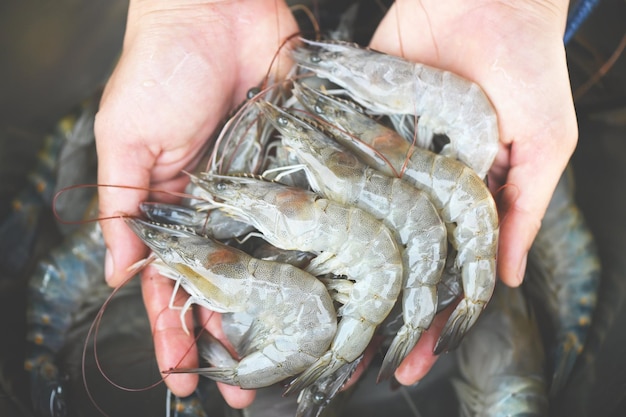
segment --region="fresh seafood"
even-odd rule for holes
[[[437,286],[445,263],[447,246],[446,228],[437,211],[426,194],[398,178],[388,176],[368,166],[316,128],[289,113],[267,103],[261,103],[263,111],[281,134],[283,143],[295,154],[300,162],[306,166],[305,171],[313,190],[334,201],[363,209],[381,221],[394,232],[403,253],[404,271],[402,295],[404,314],[404,324],[394,339],[383,362],[380,375],[381,379],[388,379],[406,356],[417,343],[422,333],[430,326],[437,308]]]
[[[191,180],[206,190],[206,198],[212,205],[228,212],[238,219],[254,225],[271,244],[283,249],[295,249],[314,252],[319,255],[311,261],[307,270],[315,275],[330,273],[345,275],[355,282],[343,286],[344,306],[338,311],[341,319],[330,349],[292,383],[286,390],[287,394],[299,391],[319,378],[329,375],[344,364],[354,361],[365,349],[378,325],[383,321],[393,306],[401,290],[403,269],[400,250],[391,231],[379,221],[360,209],[339,204],[308,191],[254,178],[216,176],[208,174]]]
[[[183,308],[183,312],[193,303],[221,313],[245,311],[254,317],[246,349],[237,363],[229,366],[217,366],[200,370],[203,375],[222,382],[247,388],[258,388],[272,384],[301,372],[327,350],[336,329],[336,313],[329,295],[323,284],[309,274],[290,265],[255,259],[241,251],[208,238],[201,237],[189,232],[128,217],[127,224],[158,257],[154,264],[162,275],[176,280],[191,295]]]
[[[246,235],[255,229],[249,225],[235,220],[218,210],[213,210],[208,213],[198,211],[189,207],[171,204],[152,202],[144,202],[140,204],[140,211],[153,222],[160,223],[172,224],[189,228],[193,230],[196,234],[204,236],[208,235],[216,239],[228,239]]]
[[[542,417],[547,415],[548,407],[547,387],[544,375],[544,353],[537,325],[520,288],[510,288],[501,284],[496,287],[493,299],[475,326],[458,349],[457,354],[462,379],[453,381],[461,404],[461,415],[465,417],[474,416],[533,416]]]
[[[262,96],[269,101],[278,101],[281,91],[271,90],[264,94],[255,88],[248,91],[248,99],[226,123],[215,142],[213,151],[210,155],[210,161],[206,170],[211,172],[224,174],[245,173],[255,173],[262,169],[266,158],[265,152],[270,138],[270,127],[259,115],[259,111],[251,100],[257,96]]]
[[[337,394],[338,392],[350,378],[363,358],[362,356],[351,362],[343,365],[331,374],[323,378],[319,379],[299,393],[298,406],[296,413],[296,417],[319,417],[323,410],[327,407]]]
[[[64,378],[56,363],[56,355],[64,345],[65,334],[71,325],[75,313],[92,289],[104,276],[104,258],[105,248],[100,228],[96,222],[82,227],[72,234],[58,247],[51,252],[48,257],[40,262],[29,283],[29,293],[27,322],[28,326],[27,339],[30,344],[30,350],[26,358],[25,367],[31,376],[31,395],[35,411],[38,415],[59,417],[66,415],[68,411],[65,398]]]
[[[335,139],[352,150],[355,154],[389,175],[396,175],[428,194],[446,224],[449,240],[457,254],[454,266],[460,268],[464,297],[454,311],[444,329],[436,348],[437,353],[456,347],[463,336],[476,320],[491,296],[496,280],[495,274],[498,231],[498,219],[495,203],[487,187],[475,172],[458,161],[411,145],[392,130],[385,127],[359,112],[352,106],[311,89],[302,88],[298,90],[302,102],[311,111],[334,127]]]
[[[451,141],[442,149],[442,154],[462,161],[476,171],[480,178],[484,178],[491,166],[498,150],[499,134],[496,113],[491,103],[481,88],[476,84],[453,73],[360,47],[355,44],[340,42],[319,42],[301,39],[305,46],[296,48],[292,54],[295,61],[302,67],[315,72],[318,77],[326,78],[344,88],[352,98],[373,112],[419,115],[418,132],[416,139],[418,145],[425,147],[430,146],[434,134],[446,134]]]
[[[69,364],[65,362],[63,356],[70,349],[67,345],[75,326],[84,317],[87,304],[102,302],[111,291],[104,281],[104,261],[105,245],[98,223],[92,222],[81,225],[58,225],[65,237],[40,260],[35,265],[28,278],[26,314],[26,350],[24,364],[30,378],[30,394],[33,413],[39,416],[61,417],[76,412],[76,404],[68,403],[68,390],[74,382]],[[2,261],[3,266],[23,263],[22,258],[32,250],[28,248],[37,238],[37,245],[42,247],[41,240],[51,238],[42,236],[38,226],[40,216],[51,216],[51,207],[55,190],[95,178],[95,155],[93,125],[97,99],[93,98],[86,101],[73,112],[59,121],[54,131],[46,137],[35,171],[29,175],[29,185],[15,200],[15,213],[2,224],[3,243],[15,245],[10,251],[0,250],[1,254],[12,257],[10,264]],[[55,201],[55,210],[61,219],[72,220],[97,217],[95,189],[68,190]],[[3,233],[19,230],[19,243]],[[197,415],[199,411],[188,408],[178,416]]]
[[[526,281],[530,289],[538,311],[543,312],[551,323],[549,333],[554,340],[548,343],[552,348],[552,370],[551,395],[557,394],[567,381],[578,356],[582,352],[596,303],[596,298],[601,272],[601,268],[594,239],[587,227],[583,217],[574,200],[573,191],[573,179],[570,171],[566,171],[559,182],[544,216],[541,227],[530,250]]]
[[[3,278],[10,277],[15,281],[27,272],[28,264],[33,252],[37,235],[43,214],[50,206],[53,198],[56,184],[56,170],[59,156],[63,147],[67,135],[72,127],[71,118],[66,118],[59,122],[54,132],[46,137],[42,147],[38,154],[36,166],[28,176],[26,185],[11,202],[11,210],[0,226],[0,266]]]

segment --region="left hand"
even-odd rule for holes
[[[527,253],[541,225],[541,221],[556,185],[572,154],[577,141],[577,124],[569,81],[563,39],[568,4],[566,0],[507,2],[503,1],[423,0],[419,2],[395,2],[378,28],[370,45],[374,49],[454,72],[481,85],[494,106],[498,117],[500,136],[500,149],[488,176],[491,191],[495,195],[500,217],[500,233],[497,273],[504,283],[511,286],[521,285],[525,271]],[[428,336],[439,331],[431,328],[397,370],[395,376],[403,384],[413,384],[426,374],[436,359],[432,352],[436,338]]]

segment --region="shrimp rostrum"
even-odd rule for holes
[[[356,360],[366,348],[376,328],[388,315],[397,299],[402,287],[403,265],[401,253],[393,233],[381,222],[363,210],[326,199],[311,191],[253,178],[229,177],[206,174],[201,178],[192,177],[192,181],[206,191],[206,198],[212,205],[228,212],[237,218],[254,225],[263,235],[265,240],[282,249],[296,249],[317,253],[306,270],[316,275],[331,273],[348,277],[344,284],[336,287],[343,305],[338,312],[341,317],[336,333],[329,350],[304,372],[288,387],[286,394],[297,392],[314,382],[319,378],[330,375],[342,365]]]
[[[270,385],[301,372],[326,352],[335,333],[337,325],[336,312],[329,294],[324,285],[312,275],[288,264],[260,260],[252,257],[243,252],[209,238],[200,237],[190,232],[128,217],[127,224],[158,257],[154,264],[161,274],[178,282],[191,295],[182,311],[194,303],[220,313],[243,312],[255,317],[250,332],[255,336],[249,340],[242,358],[229,364],[216,364],[212,367],[197,370],[200,374],[215,380],[244,388],[258,388]]]

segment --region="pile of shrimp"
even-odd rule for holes
[[[200,169],[190,174],[187,196],[179,205],[145,202],[139,206],[144,218],[126,218],[127,224],[153,252],[141,264],[151,263],[190,295],[181,309],[181,317],[194,304],[222,314],[223,331],[235,352],[204,332],[198,339],[203,368],[169,370],[165,373],[193,372],[224,383],[257,390],[287,381],[283,394],[299,394],[296,416],[318,416],[352,375],[370,345],[381,340],[383,353],[376,382],[389,379],[439,314],[449,314],[434,353],[457,350],[458,374],[452,380],[463,415],[545,415],[549,402],[567,382],[591,322],[600,270],[594,246],[564,176],[553,198],[529,262],[530,299],[544,306],[546,293],[559,311],[548,313],[558,330],[554,341],[540,343],[536,320],[520,289],[500,289],[494,293],[498,221],[495,203],[484,181],[497,149],[497,121],[489,100],[478,86],[451,73],[345,43],[302,40],[291,52],[296,65],[287,80],[252,89],[247,100],[225,124]],[[54,327],[42,319],[79,306],[82,291],[68,297],[64,277],[72,275],[71,287],[89,288],[102,274],[104,244],[97,225],[84,225],[45,261],[30,280],[28,336],[33,345],[26,362],[33,381],[33,399],[39,415],[62,416],[71,407],[65,403],[62,375],[54,358],[64,342],[66,324]],[[173,398],[177,416],[204,415],[195,395],[187,399]],[[573,236],[554,245],[551,235],[569,236]],[[433,142],[445,134],[444,146]]]
[[[389,379],[434,320],[435,315],[449,306],[453,310],[435,348],[435,354],[455,349],[483,311],[494,291],[498,222],[496,205],[483,179],[495,157],[498,140],[495,111],[479,86],[454,74],[342,42],[302,41],[291,51],[295,64],[288,81],[251,90],[247,101],[224,126],[202,170],[190,174],[189,196],[180,206],[146,203],[140,208],[148,220],[128,219],[129,226],[152,250],[151,258],[163,275],[174,280],[191,295],[182,310],[183,314],[194,303],[225,315],[226,333],[240,358],[236,361],[221,347],[208,348],[208,367],[192,370],[217,381],[249,388],[261,388],[292,377],[285,395],[332,385],[334,391],[347,379],[377,332],[386,334],[389,344],[377,379]],[[438,153],[416,145],[432,144],[434,135],[446,135],[449,141]],[[411,115],[418,123],[415,132],[404,138],[400,133]],[[401,322],[399,327],[389,331],[392,322]]]

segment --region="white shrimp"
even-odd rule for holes
[[[362,210],[325,199],[310,191],[252,178],[228,177],[206,174],[203,179],[192,177],[192,181],[206,190],[206,198],[219,208],[225,210],[237,218],[254,225],[271,244],[283,249],[295,249],[313,252],[319,254],[306,269],[316,275],[331,273],[345,275],[354,282],[343,280],[346,285],[336,288],[344,292],[339,295],[344,304],[338,312],[342,317],[330,349],[289,386],[285,394],[297,392],[322,377],[328,376],[344,364],[354,361],[366,348],[376,328],[386,317],[391,310],[401,290],[403,269],[401,254],[392,232],[381,222]]]
[[[492,302],[473,330],[458,350],[457,355],[461,378],[452,381],[460,401],[460,415],[464,417],[531,416],[539,417],[548,415],[548,399],[544,352],[538,327],[534,316],[520,288],[510,288],[500,283],[496,289]]]
[[[310,89],[298,89],[299,95],[306,107],[329,123],[334,129],[334,138],[374,166],[390,175],[396,175],[427,193],[439,212],[448,229],[448,239],[457,252],[455,266],[461,268],[464,297],[452,314],[442,333],[436,348],[436,353],[456,347],[465,333],[473,324],[490,298],[496,281],[495,272],[498,231],[498,218],[495,203],[486,185],[472,169],[457,161],[411,145],[394,131],[383,126],[358,111],[352,106]]]
[[[398,178],[390,177],[362,163],[358,158],[320,131],[286,111],[264,102],[258,103],[270,121],[282,135],[282,141],[297,157],[300,163],[306,166],[305,171],[313,189],[328,198],[341,203],[361,208],[381,220],[394,232],[403,252],[404,270],[402,303],[404,314],[404,324],[395,337],[386,355],[378,379],[388,379],[406,356],[417,343],[421,335],[431,324],[436,312],[437,304],[436,286],[440,279],[446,258],[447,244],[446,228],[436,209],[426,194]]]
[[[476,171],[481,178],[485,177],[495,158],[498,149],[499,135],[496,112],[488,98],[478,85],[453,73],[360,47],[355,44],[340,42],[317,42],[301,39],[308,47],[299,47],[293,51],[292,56],[299,65],[314,72],[320,77],[327,78],[345,89],[352,98],[373,112],[389,114],[410,114],[419,116],[417,143],[424,147],[431,145],[433,134],[445,134],[451,140],[440,153],[462,161]]]
[[[219,313],[236,312],[248,313],[255,318],[249,331],[251,335],[240,360],[231,364],[214,364],[214,367],[194,370],[212,379],[245,388],[259,388],[273,384],[303,371],[327,351],[337,327],[336,312],[331,298],[323,284],[310,274],[292,265],[256,259],[234,248],[189,232],[136,219],[127,218],[128,225],[159,258],[154,264],[162,275],[177,280],[190,296],[182,311],[194,303]]]

